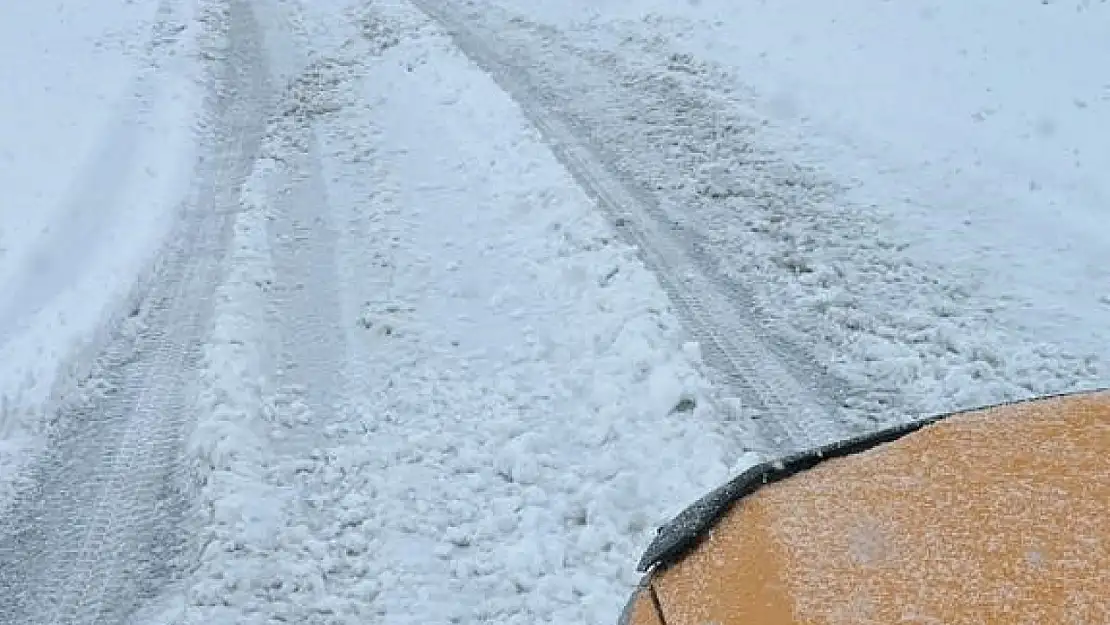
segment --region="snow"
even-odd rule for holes
[[[961,277],[971,276],[993,299],[1014,301],[999,312],[1004,323],[1078,352],[1091,350],[1092,327],[1104,346],[1109,309],[1105,306],[1107,220],[1110,215],[1110,148],[1104,138],[1110,123],[1110,76],[1101,60],[1110,55],[1110,5],[1086,0],[1052,2],[898,3],[862,0],[817,6],[797,0],[754,4],[738,12],[730,3],[703,2],[704,18],[718,24],[679,45],[742,71],[743,80],[765,98],[768,115],[840,144],[839,167],[862,180],[856,201],[882,204],[896,226],[921,257],[944,264]],[[1109,352],[1096,347],[1093,351],[1104,359]]]
[[[22,2],[5,10],[0,30],[4,51],[0,58],[0,185],[5,197],[0,209],[0,507],[10,495],[11,480],[43,442],[48,397],[57,395],[80,374],[87,352],[96,348],[109,318],[126,313],[126,302],[171,224],[173,212],[184,193],[193,160],[193,132],[200,106],[193,57],[189,52],[188,7],[114,1]]]
[[[706,238],[723,270],[752,291],[770,328],[844,381],[847,411],[887,420],[970,407],[1024,396],[1107,385],[1109,310],[1105,293],[1109,229],[1105,228],[1110,187],[1102,173],[1110,162],[1110,149],[1102,137],[1110,126],[1110,80],[1100,60],[1107,57],[1110,6],[1089,2],[935,4],[856,0],[840,3],[637,2],[524,3],[517,0],[494,0],[474,4],[466,20],[498,36],[503,55],[533,73],[536,84],[593,134],[598,146],[621,145],[613,159],[672,208],[671,218]]]
[[[427,19],[402,2],[368,6],[322,3],[260,12],[276,76],[288,87],[243,194],[228,280],[220,289],[215,336],[206,353],[198,426],[190,445],[201,504],[194,519],[201,564],[180,597],[166,599],[150,623],[357,622],[613,622],[637,578],[632,564],[656,527],[697,494],[755,460],[719,426],[709,389],[696,371],[697,347],[687,342],[654,278],[611,230],[506,94],[461,55]]]
[[[161,244],[171,237],[201,153],[221,157],[212,196],[238,195],[230,249],[196,249],[207,275],[222,275],[196,381],[158,382],[194,409],[187,443],[190,560],[133,623],[612,623],[637,578],[633,566],[657,526],[699,495],[760,459],[743,423],[744,402],[706,380],[701,351],[654,276],[561,162],[521,107],[438,26],[404,0],[109,2],[59,0],[7,9],[0,30],[0,189],[0,510],[18,473],[43,446],[52,405],[62,402],[143,290]],[[1110,114],[1106,2],[936,4],[916,2],[767,3],[474,0],[454,5],[498,53],[525,68],[541,105],[575,123],[624,183],[639,185],[699,245],[715,284],[724,283],[791,372],[823,370],[812,391],[856,416],[882,421],[1106,382],[1110,329],[1107,210]],[[243,141],[200,145],[204,68],[225,78],[226,123]],[[261,109],[270,113],[258,153],[240,116]],[[202,306],[159,301],[169,319],[207,320]],[[198,38],[224,35],[238,39],[226,55],[198,53]],[[149,335],[200,344],[193,332],[151,327]],[[225,69],[259,53],[266,66]],[[129,389],[140,381],[123,366],[115,373]],[[100,597],[123,588],[105,575]],[[59,576],[53,590],[82,595]],[[128,531],[124,510],[111,536]]]

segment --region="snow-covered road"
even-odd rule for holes
[[[208,82],[207,107],[193,97],[191,115],[182,115],[173,122],[186,124],[184,146],[151,138],[145,150],[184,147],[190,177],[168,200],[156,195],[136,199],[134,208],[109,189],[144,192],[126,185],[138,164],[123,158],[130,148],[114,146],[119,137],[109,134],[107,154],[94,154],[91,166],[103,170],[77,186],[74,206],[59,216],[33,254],[41,256],[48,267],[28,267],[14,289],[4,290],[9,310],[24,310],[33,326],[48,315],[41,306],[79,305],[80,273],[105,267],[92,261],[116,251],[126,276],[101,275],[101,289],[133,288],[122,315],[93,298],[84,316],[107,324],[103,330],[89,323],[75,330],[90,346],[76,356],[92,353],[90,361],[70,363],[78,375],[58,381],[54,395],[37,409],[23,408],[25,421],[38,412],[44,447],[25,463],[0,524],[0,614],[9,623],[122,623],[142,602],[163,592],[191,561],[194,537],[185,524],[191,505],[182,442],[193,429],[196,373],[212,320],[212,293],[224,277],[224,258],[240,189],[262,134],[264,73],[258,36],[248,5],[234,2],[225,7],[204,7],[194,15],[165,2],[158,10],[159,26],[191,36],[174,54],[212,59],[205,73],[185,60],[150,79],[154,84]],[[108,131],[140,133],[146,120],[132,111],[107,127]],[[170,223],[165,235],[147,225],[155,217]],[[134,257],[128,244],[160,252]],[[119,245],[113,245],[106,228],[121,228]],[[36,209],[13,207],[14,217]],[[56,346],[73,337],[53,337]],[[144,105],[159,105],[128,94]],[[128,226],[139,242],[128,241]],[[33,354],[18,354],[34,365]],[[71,285],[60,278],[78,276]]]
[[[660,522],[766,453],[819,443],[890,421],[1017,397],[1106,384],[1110,309],[1098,297],[1110,277],[1099,194],[1086,169],[1047,163],[1038,188],[1077,203],[1046,221],[1027,200],[1008,222],[997,205],[972,195],[980,210],[951,208],[975,181],[949,173],[950,196],[912,186],[893,119],[860,126],[847,108],[828,111],[824,127],[807,122],[815,93],[843,106],[828,83],[783,60],[793,79],[813,89],[789,96],[743,74],[748,60],[727,39],[742,30],[716,0],[689,3],[538,3],[500,0],[169,0],[144,8],[125,2],[60,1],[4,11],[0,29],[23,55],[2,57],[0,180],[7,193],[0,220],[0,623],[613,623],[636,578],[634,564]],[[859,165],[880,158],[859,146],[878,131],[890,134],[889,170],[863,177]],[[950,163],[977,151],[932,136],[930,155],[948,149]],[[1110,114],[1089,99],[1083,114],[1110,129]],[[1095,141],[1082,147],[1090,163],[1106,155]],[[778,13],[753,11],[746,17],[777,25]],[[1036,155],[1010,150],[1027,170]],[[819,50],[817,33],[792,36]],[[895,210],[912,193],[916,209]]]
[[[189,6],[171,2],[137,4],[123,1],[76,0],[56,3],[31,3],[5,8],[0,31],[4,47],[0,65],[0,187],[5,191],[0,211],[0,503],[11,497],[12,480],[31,452],[44,444],[43,413],[51,411],[87,372],[93,355],[105,347],[106,329],[129,313],[137,296],[137,282],[173,227],[174,215],[188,191],[197,151],[196,133],[203,94],[194,49],[195,30],[182,30],[194,19]]]
[[[53,400],[40,453],[28,453],[15,498],[0,520],[0,614],[11,623],[191,622],[469,622],[486,619],[510,622],[612,620],[636,577],[630,564],[657,524],[693,496],[751,461],[743,428],[724,423],[663,291],[550,151],[508,95],[463,56],[431,21],[407,4],[212,2],[201,3],[185,31],[198,47],[179,51],[200,60],[207,94],[193,182],[167,238],[120,320],[109,317],[100,350],[75,388]]]
[[[1110,25],[1110,8],[1084,1],[1010,11],[1003,2],[995,5],[1001,15],[888,6],[877,17],[866,0],[811,11],[800,4],[788,9],[761,3],[735,10],[731,2],[570,2],[563,5],[497,0],[457,3],[425,1],[448,15],[464,38],[473,34],[485,42],[506,72],[529,77],[520,89],[559,113],[600,156],[655,203],[761,324],[763,336],[788,363],[816,362],[826,368],[823,387],[840,405],[841,422],[889,421],[1039,394],[1105,385],[1110,357],[1110,311],[1104,291],[1110,279],[1110,218],[1102,169],[1110,160],[1110,148],[1099,139],[1110,124],[1110,110],[1097,85],[1110,83],[1101,59],[1110,53],[1106,38],[1092,34],[1090,24]],[[1052,149],[1031,147],[1018,120],[1036,118],[1046,90],[1063,89],[1088,106],[1054,107],[1046,123],[1069,132],[1041,133]],[[1005,94],[989,96],[1006,115],[973,134],[949,111],[955,101],[975,125],[976,98],[956,95],[969,84],[989,94],[1005,83]],[[919,74],[891,72],[891,68],[922,66],[921,55],[934,60],[935,95],[921,93]],[[935,54],[904,48],[882,26],[908,33]],[[870,91],[894,102],[900,89],[906,93],[905,116],[877,105]],[[1014,77],[1014,46],[1037,62]],[[1036,35],[1041,19],[1051,19],[1050,37]],[[1066,77],[1052,71],[1053,57],[1067,68]],[[851,54],[855,72],[845,68],[843,55]],[[1073,45],[1064,61],[1060,41]]]
[[[723,439],[680,339],[680,330],[652,278],[613,234],[507,96],[411,6],[376,3],[371,8],[280,5],[265,20],[285,90],[239,214],[233,277],[225,287],[198,435],[192,441],[207,477],[202,535],[207,545],[181,605],[167,608],[174,623],[289,622],[594,622],[612,620],[635,576],[627,563],[659,518],[683,500],[692,484],[709,485],[740,462],[744,448]]]

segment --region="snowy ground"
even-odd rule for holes
[[[0,499],[13,502],[0,516],[0,623],[612,623],[637,578],[632,569],[657,524],[764,452],[811,444],[894,420],[1043,392],[1106,385],[1110,320],[1105,220],[1110,112],[1105,71],[1107,4],[1054,2],[1001,9],[886,3],[615,2],[492,0],[167,0],[154,5],[63,0],[5,11],[0,32],[18,53],[0,58],[0,180],[6,195],[0,218]]]
[[[186,53],[194,33],[185,30],[189,8],[171,3],[136,3],[119,0],[69,0],[55,3],[24,3],[4,9],[0,25],[0,85],[0,187],[5,195],[0,210],[0,508],[10,496],[11,478],[43,441],[44,400],[58,396],[82,374],[87,353],[98,351],[110,319],[126,311],[132,290],[167,233],[193,167],[200,94],[193,55]]]
[[[828,3],[638,2],[539,3],[495,0],[472,3],[426,3],[461,7],[457,21],[491,43],[506,67],[528,73],[532,93],[551,102],[620,168],[653,194],[672,220],[705,248],[721,270],[750,292],[770,333],[822,363],[841,381],[845,412],[891,420],[1036,394],[1106,385],[1110,326],[1107,208],[1110,190],[1102,173],[1110,163],[1110,148],[1101,138],[1110,126],[1110,76],[1101,62],[1110,48],[1103,34],[1110,21],[1110,5],[1092,2],[1013,3],[983,2],[959,7],[928,3]]]
[[[612,622],[635,577],[629,563],[657,522],[694,492],[726,476],[744,449],[721,439],[660,288],[613,234],[506,95],[416,12],[400,3],[344,11],[324,5],[267,18],[269,24],[294,24],[294,35],[285,42],[276,29],[266,36],[296,70],[246,193],[237,224],[235,268],[221,301],[216,343],[209,352],[210,384],[194,449],[210,474],[204,490],[208,542],[184,603],[166,613],[173,623],[318,622]],[[251,320],[269,319],[269,331]]]
[[[0,611],[19,622],[102,622],[133,613],[133,622],[459,622],[612,621],[636,578],[632,563],[656,525],[694,496],[753,460],[734,430],[724,424],[662,290],[541,140],[510,98],[411,6],[277,3],[205,2],[188,27],[209,67],[208,115],[192,190],[130,318],[109,327],[106,347],[61,407],[51,446],[28,472],[32,484],[0,524]],[[264,121],[266,140],[253,147],[254,123]],[[174,441],[187,441],[186,456],[178,462]]]

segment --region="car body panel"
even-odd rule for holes
[[[890,623],[1079,623],[1105,625],[1110,617],[1110,392],[1096,391],[1002,405],[935,418],[892,439],[836,457],[821,456],[810,466],[790,474],[782,463],[766,469],[788,475],[756,486],[731,503],[680,552],[654,563],[640,593],[652,599],[662,625],[740,624],[791,625]]]

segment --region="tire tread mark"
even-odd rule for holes
[[[484,37],[438,0],[413,0],[413,4],[442,26],[465,55],[489,74],[514,100],[547,141],[554,154],[639,253],[644,263],[652,270],[691,334],[701,345],[707,362],[714,371],[707,372],[754,409],[747,412],[766,416],[752,419],[769,452],[797,451],[839,437],[847,428],[833,411],[807,388],[813,387],[787,368],[780,357],[767,345],[757,321],[731,301],[695,259],[694,246],[670,228],[666,214],[650,196],[623,179],[591,148],[587,133],[577,131],[529,80],[523,68],[516,68],[487,44],[488,35]]]
[[[32,479],[0,526],[0,623],[23,624],[120,623],[144,600],[181,574],[189,538],[182,533],[188,487],[181,447],[191,420],[190,393],[212,312],[212,292],[223,276],[225,255],[232,236],[233,208],[262,135],[264,74],[260,74],[257,33],[251,33],[253,23],[248,0],[216,0],[225,4],[228,35],[224,58],[214,63],[208,107],[209,157],[200,165],[195,185],[163,253],[154,262],[140,292],[137,317],[118,325],[81,385],[83,393],[59,408],[59,425],[43,458],[32,470]]]

